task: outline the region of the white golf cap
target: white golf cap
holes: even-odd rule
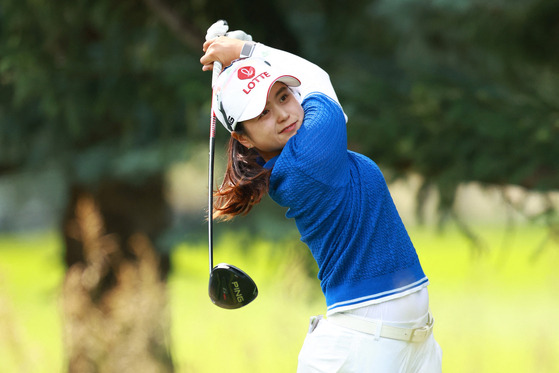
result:
[[[291,87],[296,87],[301,84],[299,80],[293,76],[284,74],[265,60],[257,57],[251,57],[235,62],[221,73],[216,82],[214,89],[213,107],[217,117],[227,130],[231,132],[235,130],[237,123],[254,118],[261,114],[267,103],[269,91],[275,82],[282,82]]]

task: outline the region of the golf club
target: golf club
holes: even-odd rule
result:
[[[230,264],[223,263],[213,266],[213,191],[214,169],[215,138],[216,128],[216,117],[214,107],[215,84],[222,69],[221,63],[217,61],[213,63],[212,84],[212,97],[209,146],[208,213],[208,232],[210,276],[209,283],[209,296],[213,303],[221,308],[230,309],[234,309],[242,307],[248,304],[254,300],[258,294],[258,290],[256,284],[244,271]],[[227,21],[220,20],[210,27],[206,36],[206,40],[225,35],[228,29]]]

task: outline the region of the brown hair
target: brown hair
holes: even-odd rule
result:
[[[250,149],[246,147],[233,137],[231,137],[229,143],[227,152],[228,156],[228,162],[223,181],[218,190],[213,193],[215,198],[213,218],[219,218],[223,220],[230,220],[239,215],[245,215],[251,210],[253,206],[259,203],[264,195],[268,192],[271,170],[266,169],[257,162],[259,155],[255,149]],[[244,130],[242,123],[238,123],[235,131],[242,134]]]

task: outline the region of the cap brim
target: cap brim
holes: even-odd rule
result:
[[[285,84],[290,87],[297,87],[301,85],[300,80],[293,76],[289,75],[282,75],[271,82],[271,83],[266,89],[266,86],[262,86],[262,91],[267,90],[266,94],[257,94],[251,103],[247,107],[243,113],[239,117],[238,122],[240,122],[252,119],[260,115],[263,111],[267,103],[269,94],[273,85],[277,82],[281,82]]]

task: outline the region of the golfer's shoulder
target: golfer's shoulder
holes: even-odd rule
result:
[[[320,92],[313,92],[305,97],[302,105],[305,112],[305,119],[309,117],[316,120],[325,121],[345,121],[343,110],[337,101],[325,94]]]

